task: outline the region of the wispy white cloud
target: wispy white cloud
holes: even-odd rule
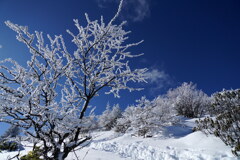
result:
[[[164,71],[161,71],[157,69],[153,69],[151,70],[146,73],[146,77],[147,77],[149,83],[159,83],[157,82],[165,80],[169,77],[168,76]]]
[[[2,44],[1,46],[0,44],[0,49],[3,48]]]
[[[154,68],[151,69],[147,72],[145,76],[146,76],[149,86],[148,90],[151,92],[149,93],[154,95],[155,93],[165,89],[167,89],[173,84],[173,80],[172,79],[165,71]]]
[[[129,10],[133,9],[133,13],[129,15],[132,20],[135,21],[142,21],[142,20],[150,15],[150,0],[132,0],[132,4],[129,3],[128,6],[129,4],[129,9],[128,7]]]
[[[106,8],[106,4],[112,2],[116,2],[116,0],[96,0],[98,4],[98,7],[102,8]]]
[[[150,1],[152,0],[124,0],[123,5],[123,10],[121,16],[125,19],[129,19],[135,22],[137,21],[141,21],[145,19],[146,17],[150,16]],[[119,0],[97,0],[98,4],[99,7],[103,8],[108,7],[108,4],[113,3],[119,3]]]

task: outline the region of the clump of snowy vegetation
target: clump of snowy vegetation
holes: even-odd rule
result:
[[[35,149],[29,152],[28,153],[28,154],[21,157],[20,160],[42,160],[44,159],[40,158],[42,154],[42,149],[41,151],[40,147],[36,147]]]
[[[134,107],[134,105],[127,107],[123,113],[122,112],[122,117],[117,120],[117,123],[115,127],[115,131],[124,133],[127,132],[134,132],[135,135],[140,136],[152,136],[163,129],[163,127],[165,127],[171,125],[177,121],[176,114],[176,113],[170,100],[166,97],[162,96],[158,96],[158,97],[151,101],[143,97],[139,100],[137,100],[137,103]]]
[[[156,133],[164,128],[175,123],[179,120],[178,116],[190,117],[193,118],[200,117],[208,112],[208,107],[210,106],[211,98],[206,95],[205,93],[200,90],[196,89],[196,85],[192,83],[183,83],[182,85],[174,89],[170,89],[167,94],[159,96],[151,101],[143,97],[139,100],[138,100],[136,105],[128,106],[125,111],[122,113],[122,117],[117,120],[117,124],[115,128],[115,131],[124,133],[129,131],[133,131],[136,135],[140,136],[153,135],[155,131]]]
[[[215,118],[207,117],[201,120],[197,121],[198,125],[196,129],[201,130],[206,133],[211,134],[213,134],[218,137],[227,145],[231,146],[233,149],[232,151],[234,155],[240,156],[240,89],[235,89],[237,90],[224,90],[221,92],[216,93],[212,96],[214,97],[211,110],[214,117]]]
[[[22,144],[18,141],[19,136],[20,132],[20,128],[18,126],[12,125],[9,129],[5,131],[5,132],[0,138],[0,152],[3,151],[9,151],[9,152],[13,151],[22,150],[23,148]]]
[[[108,103],[106,107],[106,109],[98,118],[98,126],[101,130],[105,130],[106,131],[110,130],[116,125],[117,119],[121,117],[121,110],[119,106],[119,104],[117,104],[112,107],[111,107],[109,103]]]
[[[195,85],[191,82],[189,83],[184,83],[180,86],[174,89],[169,90],[167,94],[168,97],[172,99],[175,109],[179,115],[182,115],[189,118],[195,118],[203,116],[207,112],[210,105],[210,99],[207,94],[206,94],[202,91],[197,89]]]
[[[19,137],[19,135],[21,131],[19,127],[14,125],[12,125],[9,129],[5,131],[3,135],[0,137],[0,141],[7,139],[16,138],[18,135]]]

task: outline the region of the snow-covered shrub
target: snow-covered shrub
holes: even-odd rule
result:
[[[140,136],[151,136],[161,130],[166,126],[171,125],[171,124],[176,122],[176,116],[175,111],[167,98],[162,96],[160,96],[154,99],[155,100],[150,101],[144,97],[137,101],[137,105],[127,107],[125,111],[123,112],[122,117],[117,120],[117,124],[115,128],[116,131],[124,132],[128,131],[132,131],[135,135]]]
[[[44,160],[40,158],[42,154],[43,150],[41,149],[39,148],[41,147],[35,147],[33,151],[28,152],[28,154],[21,157],[20,160]]]
[[[213,95],[214,100],[211,107],[212,113],[210,114],[214,115],[217,115],[222,113],[226,111],[226,110],[230,110],[236,108],[234,107],[240,106],[240,89],[235,89],[237,90],[223,90],[222,92],[218,92],[214,94]]]
[[[23,148],[23,146],[19,143],[15,141],[11,141],[5,140],[3,141],[1,141],[0,144],[0,151],[6,150],[7,151],[13,151],[22,150]]]
[[[117,133],[118,132],[125,133],[131,126],[132,120],[139,111],[140,108],[137,108],[133,106],[130,106],[126,108],[124,112],[123,112],[121,117],[117,119],[116,123],[116,127],[115,125],[114,129]]]
[[[20,128],[18,126],[12,125],[8,130],[4,132],[4,134],[0,137],[0,141],[1,140],[9,138],[13,138],[17,137],[20,133]]]
[[[152,105],[150,105],[151,102],[144,97],[141,98],[141,99],[136,102],[139,103],[135,106],[132,106],[132,112],[131,116],[128,117],[131,122],[131,124],[129,130],[129,131],[133,131],[135,135],[140,136],[144,136],[151,132],[152,127],[150,118],[152,118],[152,113],[151,108],[152,110]]]
[[[20,131],[19,127],[18,127],[14,125],[12,125],[9,129],[4,132],[4,133],[0,138],[0,151],[3,150],[11,151],[22,150],[23,148],[23,147],[20,142],[15,141],[17,137],[20,133]]]
[[[167,96],[172,99],[174,106],[179,115],[182,115],[186,117],[193,118],[200,117],[208,111],[208,107],[210,106],[210,98],[202,91],[197,89],[195,85],[191,82],[189,83],[183,83],[181,86],[174,89],[168,91]]]
[[[84,116],[81,123],[81,133],[86,135],[91,132],[97,129],[98,128],[98,124],[95,114],[92,112],[95,110],[91,110],[93,111],[87,116]]]
[[[214,118],[207,117],[201,120],[197,121],[198,125],[196,129],[198,130],[202,130],[203,132],[213,134],[218,137],[227,145],[231,146],[233,149],[232,151],[235,155],[240,156],[240,89],[236,89],[238,90],[225,90],[221,92],[216,93],[213,95],[214,99],[212,106],[213,107],[212,111],[215,116]]]
[[[103,130],[111,130],[116,124],[117,119],[121,117],[121,110],[118,104],[117,104],[112,107],[108,104],[107,105],[106,109],[98,118],[98,123],[99,127]]]

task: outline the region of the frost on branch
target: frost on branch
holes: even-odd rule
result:
[[[95,95],[102,88],[106,86],[110,86],[110,90],[106,93],[113,93],[115,97],[119,97],[119,90],[123,89],[127,89],[130,91],[137,90],[130,87],[126,84],[130,81],[137,82],[146,82],[143,75],[146,71],[146,69],[132,69],[130,68],[128,60],[134,57],[139,56],[143,54],[133,55],[127,49],[131,47],[136,46],[142,42],[127,44],[123,43],[128,39],[127,35],[130,33],[123,30],[123,26],[126,22],[123,22],[119,25],[105,24],[102,17],[100,23],[97,20],[91,21],[86,14],[86,17],[88,24],[86,27],[80,26],[78,20],[74,20],[75,24],[79,32],[75,35],[71,31],[67,30],[67,31],[73,38],[72,42],[78,47],[74,52],[74,65],[77,72],[75,78],[79,79],[77,86],[83,87],[86,86],[85,91],[89,96]]]
[[[25,44],[29,49],[31,59],[27,61],[27,66],[23,67],[15,61],[11,59],[6,59],[0,63],[0,98],[1,102],[0,107],[0,121],[9,123],[24,128],[25,132],[36,142],[41,142],[43,150],[43,155],[44,159],[65,159],[71,151],[92,138],[87,133],[93,126],[94,114],[87,115],[86,112],[89,107],[91,100],[104,88],[109,89],[107,93],[112,93],[115,97],[119,97],[119,91],[123,89],[127,89],[131,91],[140,89],[130,87],[127,82],[145,82],[144,72],[148,69],[132,69],[129,65],[131,59],[142,54],[135,55],[131,54],[128,49],[141,43],[141,42],[129,44],[126,43],[128,32],[123,29],[125,22],[118,25],[113,24],[121,9],[122,0],[117,13],[109,23],[105,24],[103,18],[99,21],[92,21],[86,14],[87,26],[81,26],[78,20],[73,20],[79,33],[73,33],[67,29],[67,31],[73,38],[72,42],[76,45],[76,49],[73,53],[69,53],[62,36],[53,36],[47,35],[47,40],[42,32],[29,33],[28,28],[7,21],[6,25],[17,33],[17,40]]]

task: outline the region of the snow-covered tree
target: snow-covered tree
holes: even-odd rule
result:
[[[174,105],[171,99],[165,95],[161,95],[163,96],[159,96],[153,100],[153,103],[155,107],[152,110],[153,114],[158,118],[157,121],[163,126],[167,126],[177,122],[178,120],[177,116],[176,118],[177,113],[174,107]]]
[[[240,89],[235,89],[237,90],[224,90],[220,92],[213,94],[213,98],[212,109],[213,113],[211,113],[215,116],[214,118],[208,117],[205,118],[201,120],[197,121],[197,125],[196,129],[199,130],[204,131],[202,132],[213,134],[218,137],[227,145],[231,146],[233,150],[232,151],[234,154],[240,157]]]
[[[114,128],[115,131],[118,132],[124,133],[132,126],[132,122],[134,122],[136,118],[136,115],[139,115],[141,113],[142,109],[143,108],[139,108],[134,106],[128,106],[124,111],[122,114],[123,115],[119,118],[117,120],[116,126]]]
[[[104,130],[111,130],[115,125],[117,120],[121,115],[121,110],[119,106],[119,104],[117,104],[112,107],[108,103],[106,107],[106,109],[98,118],[98,123],[100,128]]]
[[[156,106],[156,105],[153,100],[152,102],[147,99],[145,98],[147,97],[142,97],[141,99],[136,101],[137,103],[137,105],[135,106],[138,112],[133,112],[136,114],[132,117],[131,118],[131,125],[130,129],[134,131],[138,136],[144,136],[144,137],[148,134],[152,134],[155,130],[155,129],[160,127],[159,123],[155,120],[158,119],[153,112],[153,110]]]
[[[0,138],[0,140],[6,139],[9,138],[13,138],[17,137],[20,133],[20,128],[18,126],[12,125],[11,127],[10,125],[10,129],[9,127]]]
[[[15,60],[7,59],[0,63],[0,109],[1,117],[0,121],[9,123],[24,128],[26,134],[36,141],[41,142],[44,160],[61,160],[66,158],[70,152],[92,138],[84,132],[87,126],[91,126],[91,121],[86,113],[92,99],[102,93],[103,88],[108,91],[107,94],[112,93],[115,97],[119,97],[119,91],[123,89],[127,89],[131,91],[140,89],[129,87],[128,82],[144,82],[146,69],[131,69],[129,65],[129,60],[139,55],[132,55],[128,50],[131,46],[136,46],[142,42],[129,44],[126,42],[128,33],[123,28],[125,21],[118,25],[114,24],[115,19],[118,17],[122,4],[121,0],[117,14],[111,19],[109,23],[105,24],[103,18],[99,21],[91,21],[86,13],[87,26],[80,26],[78,20],[73,20],[79,33],[75,34],[67,29],[67,31],[73,38],[72,42],[76,45],[76,50],[72,53],[68,52],[62,35],[51,37],[49,34],[45,40],[42,32],[29,33],[28,27],[21,26],[7,21],[5,24],[17,33],[17,40],[23,43],[29,48],[31,59],[27,61],[27,65],[20,65]]]
[[[151,101],[143,97],[139,100],[137,100],[137,104],[135,106],[131,106],[127,107],[125,111],[123,112],[122,117],[117,120],[117,124],[115,128],[116,132],[123,132],[130,131],[134,132],[137,136],[151,136],[156,133],[160,131],[165,127],[169,125],[171,125],[177,121],[175,111],[171,103],[167,97],[163,96],[158,96],[158,97]]]
[[[180,116],[181,115],[188,117],[199,117],[203,115],[203,114],[207,112],[208,108],[210,105],[210,98],[202,91],[197,89],[195,85],[191,82],[189,83],[184,82],[181,86],[174,89],[168,91],[167,96],[172,99],[174,106]]]
[[[19,136],[21,131],[19,127],[14,125],[11,126],[4,132],[2,136],[0,136],[0,153],[2,149],[3,150],[8,151],[13,151],[22,150],[23,148],[22,144],[19,141]]]

